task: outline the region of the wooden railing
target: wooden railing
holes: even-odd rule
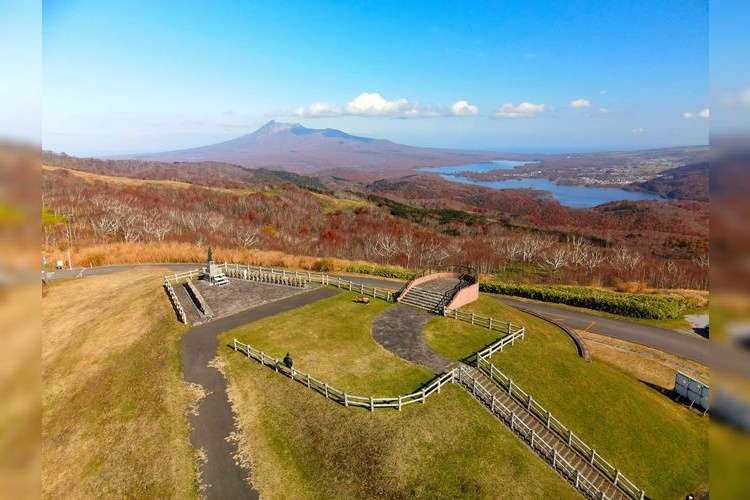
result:
[[[360,407],[373,411],[387,408],[401,410],[403,406],[415,403],[425,403],[426,398],[435,393],[439,393],[442,386],[453,382],[456,375],[455,370],[444,373],[425,388],[407,395],[392,397],[383,397],[361,396],[349,394],[294,368],[287,368],[280,360],[235,339],[234,340],[234,349],[257,361],[263,365],[272,368],[277,372],[281,373],[345,407]]]
[[[567,443],[569,447],[576,451],[630,497],[636,499],[643,499],[644,493],[634,483],[622,475],[620,471],[608,462],[592,448],[588,445],[540,404],[529,394],[524,391],[509,377],[504,374],[491,363],[489,359],[492,353],[486,353],[487,349],[477,354],[477,367],[522,405],[535,417],[550,430],[554,432]]]
[[[341,277],[307,271],[289,271],[282,269],[268,268],[226,263],[219,266],[224,269],[226,274],[234,273],[238,273],[245,270],[249,273],[254,273],[276,277],[282,280],[296,280],[297,283],[301,282],[335,286],[339,288],[357,292],[366,295],[392,302],[394,301],[394,290],[381,287],[375,287],[342,278]]]
[[[592,482],[579,472],[577,468],[567,461],[553,446],[515,415],[513,411],[507,407],[464,368],[460,367],[458,371],[457,381],[486,406],[496,416],[505,422],[510,428],[514,432],[530,445],[532,449],[552,464],[553,467],[574,484],[576,488],[592,498],[599,498],[604,499],[608,498],[605,493],[601,491]]]
[[[491,317],[482,316],[474,313],[468,313],[458,309],[452,310],[447,308],[443,308],[443,316],[452,318],[464,321],[503,333],[512,335],[516,334],[520,334],[520,338],[523,338],[525,330],[523,326],[514,325],[511,323],[498,320]]]
[[[192,270],[176,273],[165,276],[164,279],[166,283],[177,284],[181,281],[185,280],[186,281],[195,279],[201,276],[203,270],[199,269]]]

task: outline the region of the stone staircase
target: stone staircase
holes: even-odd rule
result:
[[[497,384],[479,369],[463,365],[459,370],[459,383],[500,421],[507,426],[549,464],[563,477],[586,496],[597,499],[631,499],[607,477],[592,465],[589,460],[570,447],[566,441],[553,432],[531,412],[509,395],[506,390]]]
[[[431,312],[438,313],[443,312],[436,310],[443,297],[444,293],[417,287],[411,287],[404,296],[399,299],[401,303],[424,309]]]

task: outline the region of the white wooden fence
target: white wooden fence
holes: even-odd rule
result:
[[[505,422],[510,428],[514,432],[531,445],[532,449],[550,462],[555,469],[559,471],[573,483],[575,487],[592,498],[598,498],[607,499],[608,497],[602,492],[589,480],[584,476],[571,464],[550,444],[520,419],[516,417],[515,413],[500,401],[486,388],[464,368],[460,367],[458,371],[457,381],[485,405],[489,408],[491,412]]]
[[[368,397],[349,394],[294,368],[288,368],[278,359],[239,341],[234,338],[234,347],[236,351],[240,352],[266,366],[273,368],[277,372],[281,373],[334,401],[346,407],[361,407],[373,411],[388,408],[401,410],[403,406],[415,403],[425,403],[426,398],[435,393],[439,393],[442,386],[453,382],[456,375],[455,370],[450,371],[442,375],[424,388],[411,394],[394,397]]]
[[[490,354],[483,354],[487,349],[481,353],[477,353],[477,367],[501,387],[506,390],[508,394],[525,407],[540,421],[549,429],[554,432],[566,442],[568,446],[583,456],[591,465],[595,467],[633,499],[644,499],[644,492],[612,465],[556,418],[530,395],[524,391],[509,377],[504,374],[489,361]]]
[[[179,321],[183,323],[187,323],[186,315],[180,303],[170,282],[165,279],[164,286],[167,292],[169,298],[178,316]]]
[[[463,321],[503,333],[511,335],[521,332],[521,338],[523,338],[524,327],[512,324],[513,323],[498,320],[491,317],[487,317],[472,313],[465,312],[458,309],[451,310],[443,307],[443,316]]]

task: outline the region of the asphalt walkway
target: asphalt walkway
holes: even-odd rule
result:
[[[439,355],[428,346],[422,336],[422,329],[427,322],[435,316],[423,310],[398,303],[384,311],[375,318],[372,325],[372,334],[375,340],[385,348],[405,360],[416,363],[429,368],[438,373],[442,373],[452,368],[453,362]]]
[[[208,486],[205,495],[205,499],[258,499],[258,494],[245,479],[251,472],[240,467],[233,458],[237,453],[236,443],[228,439],[235,429],[232,412],[227,396],[225,379],[218,369],[207,365],[216,356],[218,335],[230,329],[291,310],[337,294],[338,290],[327,287],[315,289],[272,302],[192,328],[182,338],[183,375],[186,382],[201,385],[208,395],[200,401],[196,414],[189,417],[189,422],[192,429],[190,440],[193,448],[204,450],[206,459],[201,468],[202,482]]]

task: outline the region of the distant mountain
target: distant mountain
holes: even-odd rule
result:
[[[413,147],[394,143],[390,141],[356,136],[334,129],[311,129],[295,123],[280,123],[273,120],[254,132],[225,142],[183,150],[146,154],[124,155],[109,158],[170,162],[225,162],[253,168],[262,167],[277,168],[310,173],[343,168],[410,169],[416,167],[453,165],[488,161],[498,158],[498,153],[488,153],[471,151]]]

